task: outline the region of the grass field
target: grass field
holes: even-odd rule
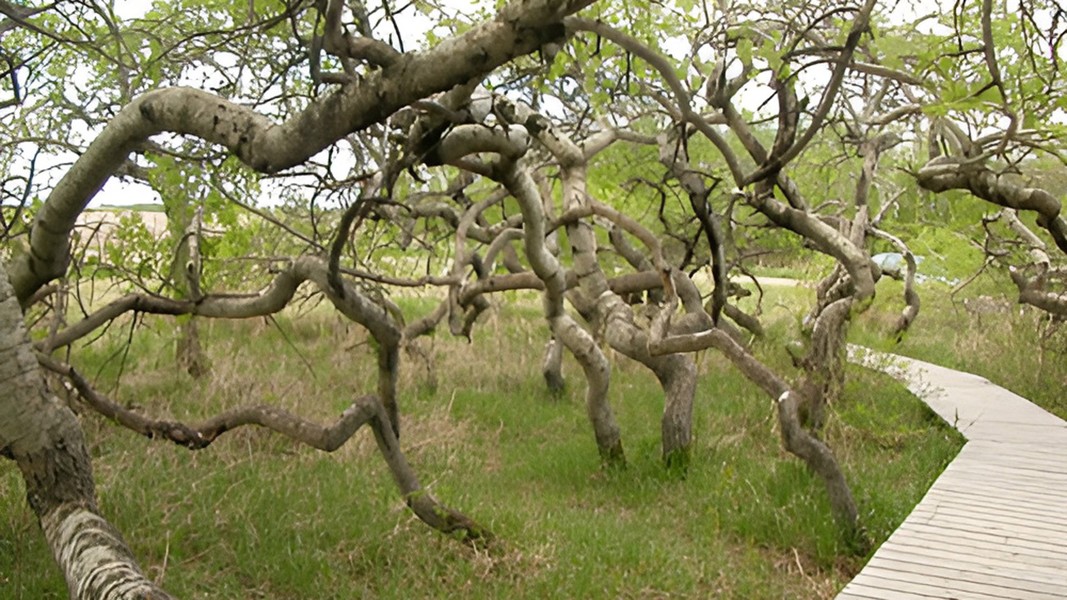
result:
[[[822,485],[781,448],[770,401],[714,353],[701,354],[692,463],[685,478],[665,472],[659,458],[660,391],[650,373],[618,356],[610,393],[630,465],[624,470],[602,470],[582,403],[580,368],[567,362],[568,389],[561,399],[545,393],[538,370],[546,331],[533,303],[520,302],[491,311],[470,344],[443,334],[431,340],[438,382],[431,388],[420,363],[405,357],[402,379],[403,446],[424,483],[439,499],[490,527],[499,540],[487,549],[472,549],[427,528],[405,509],[368,431],[362,431],[334,454],[321,453],[252,427],[230,433],[198,453],[135,435],[91,414],[83,414],[103,511],[123,531],[148,574],[182,598],[787,598],[831,598],[865,560],[847,554],[833,525]],[[74,357],[79,368],[122,401],[154,415],[195,420],[244,403],[270,402],[323,422],[332,419],[357,395],[374,390],[372,350],[359,329],[322,310],[280,316],[277,326],[261,321],[202,323],[203,342],[214,366],[210,377],[194,382],[173,365],[171,321],[149,317],[134,333],[128,353],[129,321]],[[843,461],[870,535],[877,543],[889,535],[960,447],[960,440],[915,399],[888,378],[853,368],[845,400],[835,407],[826,437]],[[24,499],[21,477],[10,462],[0,467],[0,597],[65,599],[67,592]],[[787,295],[807,292],[787,291],[767,302],[772,335],[760,352],[779,361],[782,334],[796,325]],[[412,314],[429,309],[430,301],[408,300],[403,308]]]

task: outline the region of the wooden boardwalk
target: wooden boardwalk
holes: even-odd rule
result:
[[[903,523],[878,550],[863,569],[837,596],[838,600],[867,599],[1067,599],[1067,422],[981,377],[916,360],[852,348],[853,361],[886,372],[900,380],[967,439],[967,443]]]

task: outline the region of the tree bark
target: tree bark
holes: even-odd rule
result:
[[[807,373],[798,387],[802,392],[802,399],[797,403],[801,424],[813,431],[820,431],[826,423],[826,406],[835,403],[843,392],[845,377],[845,338],[852,302],[852,298],[843,298],[832,303],[816,318],[811,336],[809,352],[801,361],[801,366]]]
[[[566,278],[558,261],[545,246],[545,223],[541,197],[533,180],[514,163],[508,163],[503,181],[520,205],[524,222],[524,240],[527,256],[533,270],[545,284],[544,302],[545,314],[554,336],[570,350],[583,369],[588,385],[586,396],[587,410],[594,432],[601,459],[608,465],[625,465],[625,457],[620,432],[607,398],[610,375],[610,365],[593,337],[566,313],[563,307],[563,295],[566,288]]]
[[[699,296],[686,278],[676,278],[682,285],[676,286],[680,294],[668,289],[668,305],[654,318],[650,331],[648,349],[653,355],[698,351],[712,346],[723,353],[743,375],[776,400],[778,421],[785,449],[804,461],[810,469],[821,477],[826,485],[833,515],[843,530],[846,541],[858,552],[863,552],[867,543],[858,519],[858,510],[841,468],[829,447],[814,434],[802,425],[799,412],[800,396],[780,377],[722,329],[714,327],[706,313],[697,313],[699,320],[684,327],[685,331],[668,335],[670,329],[670,317],[676,308],[679,296],[697,296],[687,302],[699,306]],[[846,300],[834,307],[835,313],[847,315],[850,301]]]
[[[0,261],[0,383],[5,391],[0,396],[0,453],[15,460],[25,480],[28,502],[38,519],[47,542],[65,578],[72,600],[166,599],[168,595],[145,578],[119,533],[99,514],[90,460],[78,420],[65,404],[47,392],[23,324],[20,307],[8,279],[6,266]]]
[[[953,189],[968,190],[974,195],[993,204],[1012,209],[1037,212],[1037,224],[1049,232],[1059,249],[1067,254],[1067,221],[1061,213],[1062,205],[1056,196],[1042,189],[1021,187],[1002,177],[981,163],[970,164],[964,159],[949,157],[939,157],[924,165],[916,175],[916,180],[922,188],[938,193]]]
[[[193,206],[186,198],[172,199],[170,203],[163,204],[166,210],[168,228],[174,245],[174,259],[171,266],[171,279],[178,299],[196,302],[201,298],[200,277],[201,270],[200,251],[200,239],[202,227],[202,208]],[[179,318],[175,351],[177,365],[196,379],[210,372],[208,361],[202,350],[197,322],[195,318],[190,317],[187,321]]]
[[[554,338],[560,341],[575,357],[582,368],[588,384],[586,395],[587,412],[593,427],[599,453],[604,463],[622,465],[625,460],[619,429],[607,400],[607,394],[610,381],[610,365],[592,335],[578,324],[564,309],[563,299],[567,286],[567,273],[546,243],[547,227],[543,198],[533,178],[518,162],[528,150],[529,137],[521,127],[491,128],[480,125],[458,125],[437,145],[436,156],[441,162],[475,169],[486,174],[503,185],[519,204],[523,225],[523,245],[532,270],[545,289],[542,298],[543,312]],[[478,153],[496,153],[502,159],[491,166],[464,159]]]
[[[692,357],[681,355],[652,357],[647,350],[647,335],[633,321],[632,309],[620,296],[610,290],[609,283],[599,264],[596,238],[590,225],[577,218],[567,221],[566,228],[572,251],[573,269],[577,277],[577,288],[569,297],[573,305],[596,330],[604,332],[604,338],[612,348],[643,364],[655,374],[664,392],[664,412],[661,422],[663,457],[668,466],[684,467],[688,464],[691,439],[692,415],[696,383],[696,368]],[[587,194],[587,155],[569,137],[553,128],[549,120],[525,107],[512,104],[509,120],[522,125],[555,156],[561,166],[563,207],[568,215],[591,214],[604,206],[594,202]],[[603,140],[587,140],[588,147],[604,147],[612,138],[609,131]],[[606,209],[617,218],[622,217],[617,212]],[[647,241],[653,236],[637,236]]]
[[[544,358],[542,365],[542,374],[545,380],[548,390],[555,395],[562,393],[565,387],[565,380],[562,371],[562,344],[553,336],[546,345]]]
[[[844,531],[844,537],[856,553],[865,553],[869,544],[863,531],[859,524],[858,510],[843,472],[829,447],[801,424],[798,402],[793,392],[787,390],[776,401],[782,440],[785,449],[802,459],[811,470],[823,480],[827,490],[832,512],[838,524]]]

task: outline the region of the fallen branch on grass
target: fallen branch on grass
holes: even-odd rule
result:
[[[333,424],[325,426],[309,421],[282,409],[266,405],[258,405],[236,408],[194,425],[162,419],[154,419],[129,409],[100,393],[73,367],[38,353],[38,361],[43,367],[68,379],[85,403],[95,411],[140,434],[153,439],[164,439],[193,450],[204,449],[225,432],[247,425],[261,426],[323,451],[331,452],[340,447],[366,423],[371,427],[380,450],[406,503],[421,520],[433,528],[467,542],[491,539],[491,532],[462,514],[442,505],[422,487],[401,450],[386,408],[377,396],[367,395],[356,399]]]

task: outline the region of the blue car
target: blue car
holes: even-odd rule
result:
[[[875,254],[871,258],[882,270],[883,274],[896,279],[902,279],[906,271],[906,262],[904,257],[901,253],[893,252]],[[915,258],[917,264],[922,262],[922,257]]]

